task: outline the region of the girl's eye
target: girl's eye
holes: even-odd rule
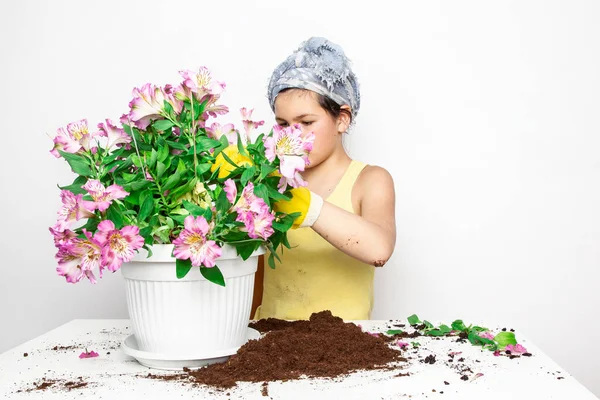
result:
[[[288,124],[286,123],[280,123],[278,124],[279,126],[284,128],[288,126]]]
[[[303,121],[302,124],[306,126],[309,126],[313,124],[315,122],[313,121]]]

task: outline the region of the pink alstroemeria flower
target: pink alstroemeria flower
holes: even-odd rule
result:
[[[94,358],[99,356],[100,355],[96,352],[92,350],[93,351],[87,351],[87,348],[86,351],[81,353],[79,356],[80,359]]]
[[[215,104],[216,99],[212,99],[214,100],[210,102],[209,103],[205,109],[205,112],[202,114],[201,119],[204,120],[208,119],[208,117],[212,117],[214,118],[218,116],[216,115],[223,115],[228,113],[229,112],[229,108],[225,105]]]
[[[278,183],[278,191],[282,193],[285,192],[286,188],[290,186],[294,188],[303,187],[307,186],[307,182],[301,176],[300,172],[296,171],[291,178],[283,176],[280,179]]]
[[[106,211],[114,199],[122,199],[130,195],[120,186],[115,184],[111,185],[107,188],[99,181],[94,179],[89,179],[83,187],[90,194],[94,201],[84,201],[86,208],[92,211],[97,209],[102,212]]]
[[[83,218],[89,218],[94,216],[90,209],[86,208],[86,203],[82,200],[83,196],[82,194],[77,195],[67,190],[62,190],[60,194],[63,206],[58,212],[58,219],[55,228],[62,231],[68,228],[72,222],[77,221]]]
[[[219,114],[225,114],[229,111],[227,107],[223,105],[219,105],[215,104],[224,90],[226,86],[224,82],[217,81],[213,81],[209,69],[202,67],[197,71],[183,70],[179,72],[183,78],[183,82],[175,89],[174,96],[181,101],[192,101],[200,103],[204,103],[204,112],[200,115],[193,117],[200,121],[200,126],[203,127],[206,120],[210,117],[215,117]]]
[[[254,239],[261,238],[266,240],[274,233],[274,229],[272,227],[272,223],[275,218],[274,213],[269,210],[268,207],[262,198],[257,198],[258,203],[262,202],[260,213],[247,213],[244,220],[245,225],[248,231],[248,236]]]
[[[163,118],[164,113],[164,101],[169,99],[169,95],[166,94],[163,89],[149,83],[147,83],[140,88],[134,88],[132,92],[133,99],[129,102],[130,112],[120,119],[123,124],[128,124],[129,120],[134,123],[137,128],[145,130],[152,121]]]
[[[76,233],[68,229],[59,229],[58,225],[49,228],[50,232],[54,237],[54,243],[57,248],[65,244],[70,242],[77,236]]]
[[[58,150],[68,153],[74,154],[78,152],[82,147],[80,142],[69,134],[66,129],[61,127],[57,130],[57,134],[53,140],[54,146],[50,153],[56,157],[56,158],[60,158],[61,156]]]
[[[237,144],[237,132],[233,124],[229,123],[222,126],[216,122],[211,125],[211,126],[206,128],[207,135],[211,138],[218,140],[224,135],[226,136],[230,144]]]
[[[93,141],[97,135],[97,133],[90,133],[88,126],[87,118],[67,124],[67,131],[72,138],[79,141],[81,145],[86,151],[90,151],[96,147]]]
[[[250,141],[252,140],[252,134],[254,130],[263,125],[264,125],[264,121],[254,121],[250,118],[252,118],[253,109],[248,109],[244,107],[240,109],[242,116],[244,126],[247,140]]]
[[[312,149],[314,138],[314,133],[303,134],[298,124],[285,128],[278,125],[273,126],[273,135],[265,138],[265,154],[268,160],[272,162],[277,158],[280,160],[280,172],[282,176],[280,183],[280,189],[286,183],[293,187],[306,186],[305,182],[298,173],[304,171],[309,162],[308,158],[308,154]]]
[[[112,123],[111,119],[106,119],[104,123],[99,123],[97,126],[99,130],[99,136],[106,137],[107,139],[106,150],[110,153],[114,151],[123,145],[129,144],[132,140],[131,136],[127,135],[123,129],[118,127]]]
[[[505,351],[509,351],[513,354],[520,354],[527,353],[527,352],[526,348],[519,344],[514,345],[510,344],[505,347]]]
[[[135,251],[142,247],[144,243],[143,237],[139,235],[139,228],[136,226],[126,226],[119,230],[116,229],[114,223],[109,220],[104,220],[98,224],[97,231],[93,238],[102,246],[102,266],[113,272],[117,271],[121,266],[123,262],[127,262],[131,260],[135,254]]]
[[[198,71],[184,70],[179,72],[183,79],[182,86],[188,89],[192,92],[198,95],[198,99],[201,100],[205,95],[210,94],[218,96],[223,92],[226,86],[224,82],[217,81],[213,81],[210,71],[205,67],[200,67]]]
[[[478,333],[478,336],[485,339],[491,340],[493,341],[495,336],[489,331],[482,331]]]
[[[202,266],[209,268],[215,267],[215,261],[222,255],[222,250],[215,241],[206,239],[211,227],[203,216],[194,217],[190,215],[185,218],[184,223],[184,230],[182,230],[178,238],[173,241],[175,247],[173,253],[176,258],[184,260],[190,259],[193,266],[199,267]]]
[[[399,347],[403,349],[404,348],[409,346],[409,343],[401,341],[397,341],[396,343]]]
[[[228,201],[233,204],[235,202],[237,195],[237,188],[235,182],[231,179],[227,179],[224,183],[224,190],[227,196]]]
[[[243,190],[238,201],[234,206],[234,210],[239,214],[244,214],[250,212],[257,213],[261,213],[264,202],[265,201],[254,194],[254,186],[252,182],[248,182],[246,186]]]
[[[251,238],[261,238],[266,239],[271,236],[274,232],[272,227],[272,223],[275,217],[268,207],[264,200],[253,193],[254,187],[253,182],[249,182],[243,190],[238,201],[234,204],[233,208],[238,214],[236,221],[243,222],[248,233]],[[231,183],[226,183],[226,191],[229,200],[231,198],[235,199],[233,188],[230,187]]]
[[[98,270],[101,277],[103,268],[102,266],[101,247],[99,243],[93,239],[90,233],[84,230],[87,239],[75,238],[59,246],[56,256],[58,263],[57,272],[60,276],[64,276],[69,283],[78,283],[85,275],[94,285],[96,281],[94,270]]]

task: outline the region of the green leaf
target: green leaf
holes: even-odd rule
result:
[[[244,147],[239,132],[237,132],[237,147],[240,154],[244,156],[249,157],[249,155],[245,148]]]
[[[174,124],[172,121],[165,119],[161,120],[158,120],[153,123],[153,127],[157,130],[161,131],[165,131],[170,128],[174,126]]]
[[[278,231],[283,232],[287,232],[293,225],[295,218],[290,216],[291,215],[287,215],[278,221],[276,220],[278,219],[273,220],[272,225],[273,228]]]
[[[131,192],[126,198],[125,196],[124,202],[126,202],[126,203],[139,206],[140,205],[139,198],[142,191],[137,191],[135,192]]]
[[[481,346],[487,344],[493,345],[494,341],[478,336],[476,332],[472,331],[468,333],[468,340],[474,345],[479,345]]]
[[[274,252],[271,252],[268,258],[268,264],[271,269],[275,269],[276,267],[275,263],[275,259]]]
[[[205,214],[205,209],[201,207],[196,204],[186,200],[183,200],[182,204],[185,209],[190,212],[191,215],[195,217],[202,216],[206,215]]]
[[[133,128],[133,129],[128,125],[127,124],[123,124],[123,128],[125,132],[133,138],[131,144],[134,148],[136,145],[138,149],[141,150],[146,151],[150,151],[153,147],[148,144],[146,144],[140,134],[138,129],[137,128]]]
[[[179,224],[183,225],[186,217],[186,215],[175,215],[171,214],[172,219],[178,223]]]
[[[286,248],[291,249],[291,247],[287,238],[287,233],[284,232],[283,234],[282,241],[283,244]]]
[[[132,155],[129,155],[127,159],[123,160],[118,160],[113,163],[110,164],[112,165],[106,166],[111,168],[117,166],[115,170],[114,169],[113,174],[117,174],[121,172],[122,171],[126,170],[133,164],[132,161]]]
[[[221,153],[223,157],[226,161],[237,169],[240,168],[225,152],[223,152]],[[233,170],[232,173],[233,175]]]
[[[83,176],[78,176],[73,182],[71,185],[65,186],[57,186],[62,190],[68,190],[77,195],[78,194],[86,194],[87,192],[86,190],[81,187],[84,186],[87,181],[87,177]]]
[[[95,218],[89,218],[84,226],[82,226],[82,229],[86,229],[87,231],[92,232],[96,231],[97,229],[98,224],[101,222],[99,219]]]
[[[458,331],[466,331],[467,329],[462,320],[455,320],[451,325],[452,329]]]
[[[178,199],[178,198],[186,193],[190,192],[195,186],[198,180],[195,178],[193,178],[184,185],[178,187],[169,193],[169,197],[173,199]]]
[[[411,343],[414,349],[415,348],[416,348],[420,346],[420,343],[418,342],[414,342],[415,341],[411,342]]]
[[[178,185],[181,180],[182,176],[181,176],[184,171],[185,171],[186,167],[184,162],[180,159],[176,170],[174,174],[170,176],[169,177],[164,185],[163,184],[162,190],[165,191],[169,190]]]
[[[260,246],[263,240],[250,240],[245,242],[237,243],[230,243],[235,246],[238,254],[243,260],[247,260]]]
[[[276,170],[276,167],[273,166],[268,164],[263,164],[261,165],[260,180],[262,180],[265,178],[274,171]]]
[[[128,183],[131,182],[138,177],[138,174],[122,173],[121,176],[124,180],[124,181]]]
[[[228,147],[229,146],[229,142],[227,137],[225,136],[227,135],[222,135],[220,139],[219,138],[220,145],[224,148]]]
[[[443,324],[439,326],[439,330],[444,334],[447,334],[451,332],[452,330],[451,328],[446,325]]]
[[[169,146],[171,148],[179,150],[188,150],[189,147],[184,144],[179,142],[171,141],[167,140],[166,142]]]
[[[389,330],[385,333],[388,335],[398,335],[403,333],[403,331],[399,329],[391,329],[393,330]]]
[[[213,164],[207,163],[200,163],[202,164],[198,164],[196,168],[196,172],[198,176],[202,176],[205,172],[209,171],[212,165]]]
[[[164,100],[163,103],[163,107],[165,111],[168,115],[172,115],[174,111],[174,110],[171,104],[166,100]]]
[[[125,150],[125,148],[120,148],[109,155],[104,157],[103,160],[103,164],[107,165],[113,162],[119,157],[122,155]]]
[[[274,244],[269,243],[268,242],[267,247],[271,255],[273,255],[275,259],[281,263],[281,259],[278,255],[273,245]],[[271,238],[273,237],[272,235]]]
[[[425,320],[423,322],[424,326],[425,324],[426,329],[432,329],[434,328],[433,323],[432,325],[429,321]]]
[[[158,161],[164,163],[164,161],[168,158],[169,154],[169,148],[165,141],[165,143],[164,145],[160,145],[158,151]]]
[[[113,202],[107,210],[107,219],[111,220],[114,224],[116,229],[120,229],[124,226],[124,222],[122,213],[118,205],[118,204]]]
[[[196,154],[200,154],[200,153],[209,151],[211,149],[218,147],[221,143],[217,140],[206,137],[200,137],[196,142]],[[188,151],[188,155],[194,155],[194,145],[190,146]]]
[[[162,162],[161,161],[157,161],[156,168],[156,174],[157,179],[160,179],[164,173],[166,169],[166,165]]]
[[[136,181],[132,182],[126,186],[128,188],[124,189],[129,192],[138,191],[144,189],[149,186],[150,186],[151,182],[145,179],[141,179]]]
[[[517,341],[514,333],[506,331],[507,332],[501,332],[497,334],[494,338],[494,339],[498,344],[498,346],[502,349],[506,347],[506,346],[510,344],[512,345],[516,345]]]
[[[224,213],[228,211],[231,206],[231,205],[228,199],[227,200],[227,195],[225,191],[220,191],[220,192],[217,198],[216,205],[217,211]]]
[[[225,283],[224,278],[219,268],[216,265],[210,268],[204,267],[200,267],[200,271],[203,277],[207,279],[207,280],[211,282],[219,285],[225,287]]]
[[[156,162],[158,159],[158,152],[153,148],[151,152],[151,154],[148,160],[148,164],[147,167],[152,169],[156,163]]]
[[[488,329],[484,327],[476,326],[474,326],[469,329],[471,331],[478,332],[487,331]]]
[[[87,177],[93,175],[89,165],[83,157],[79,155],[63,152],[65,151],[58,150],[59,154],[64,158],[70,166],[73,172],[79,175]]]
[[[408,317],[408,321],[411,326],[418,325],[416,324],[422,323],[416,314],[414,314]]]
[[[140,207],[140,211],[138,215],[138,221],[143,221],[151,215],[154,209],[154,200],[152,194],[145,196],[143,202]]]
[[[152,228],[151,226],[147,226],[147,227],[140,229],[139,235],[140,234],[144,239],[144,243],[150,245],[153,243],[152,232]]]
[[[246,185],[253,177],[256,171],[256,169],[253,165],[249,167],[245,168],[242,174],[241,180],[242,186],[246,186]]]
[[[437,337],[443,336],[446,334],[439,329],[431,329],[427,331],[426,330],[425,335]]]
[[[260,183],[254,186],[254,194],[259,197],[263,199],[270,209],[271,206],[268,189],[267,188],[263,183]]]
[[[275,189],[269,185],[265,185],[268,191],[269,195],[269,197],[276,201],[283,200],[290,200],[290,197],[287,196],[281,193],[276,189]]]
[[[188,274],[192,267],[191,260],[187,259],[187,260],[176,259],[176,275],[178,279],[182,279],[183,278]]]

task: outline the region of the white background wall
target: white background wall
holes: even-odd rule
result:
[[[600,4],[596,1],[399,1],[393,5],[378,1],[359,2],[339,1],[266,2],[233,1],[23,1],[3,2],[0,8],[0,81],[2,209],[0,280],[0,352],[75,318],[127,318],[123,281],[120,274],[108,275],[97,285],[69,285],[55,273],[53,242],[47,227],[53,224],[60,203],[56,183],[67,184],[73,179],[65,162],[48,154],[56,127],[86,116],[93,125],[107,116],[116,120],[126,110],[132,88],[149,81],[159,84],[178,82],[177,70],[207,65],[229,85],[224,101],[235,111],[242,106],[256,107],[256,115],[273,123],[264,92],[272,69],[310,35],[325,36],[341,45],[352,60],[362,86],[363,104],[349,147],[353,157],[388,168],[396,181],[398,234],[397,249],[392,261],[378,273],[375,318],[402,318],[414,312],[433,321],[495,322],[521,331],[599,396],[600,349],[595,342],[599,329],[600,205]],[[235,112],[231,122],[240,122]]]

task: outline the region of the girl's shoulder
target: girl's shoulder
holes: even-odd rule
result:
[[[387,198],[393,203],[395,201],[395,192],[393,179],[391,175],[385,168],[374,165],[366,165],[359,174],[354,185],[353,192],[353,197],[361,210],[366,205],[372,205],[377,208],[381,203],[376,199]]]
[[[366,190],[379,189],[383,189],[387,187],[393,188],[393,179],[390,173],[384,168],[376,165],[372,165],[366,164],[359,175],[356,181],[357,188],[362,188]]]

